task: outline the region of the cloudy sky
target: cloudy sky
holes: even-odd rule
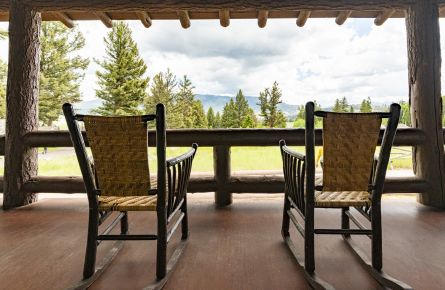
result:
[[[242,89],[246,95],[257,96],[260,91],[278,81],[283,93],[283,101],[293,104],[302,104],[309,100],[316,100],[325,106],[332,105],[335,99],[345,96],[353,103],[358,103],[364,98],[370,96],[374,102],[386,102],[407,100],[408,87],[407,82],[407,60],[405,24],[403,19],[390,19],[381,27],[375,26],[372,19],[350,19],[342,26],[335,25],[334,19],[310,19],[303,28],[296,26],[295,19],[276,20],[271,18],[264,29],[259,29],[255,20],[232,20],[228,28],[221,27],[218,20],[208,21],[202,20],[192,21],[191,27],[186,30],[182,29],[178,21],[154,21],[152,27],[147,29],[138,21],[129,22],[141,54],[147,64],[149,77],[168,68],[179,77],[186,74],[192,81],[195,87],[195,93],[202,94],[235,95],[238,89]],[[78,26],[86,38],[86,46],[81,53],[91,58],[102,59],[105,50],[103,40],[109,30],[99,21],[79,22]],[[83,99],[88,100],[95,98],[97,64],[92,60],[82,85]],[[7,41],[0,41],[0,58],[7,59]],[[442,37],[442,47],[445,47],[445,37]],[[441,27],[444,32],[445,22],[441,21]],[[1,24],[5,28],[7,24]]]

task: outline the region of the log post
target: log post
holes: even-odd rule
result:
[[[24,134],[38,129],[38,113],[37,109],[38,99],[39,54],[40,50],[39,35],[41,23],[41,14],[33,10],[28,6],[23,4],[21,0],[11,0],[9,13],[10,17],[9,28],[9,59],[7,89],[7,95],[6,99],[7,105],[5,144],[4,202],[2,208],[7,209],[28,204],[36,200],[37,196],[33,194],[27,194],[22,187],[31,177],[37,175],[37,149],[29,147],[24,144]]]
[[[226,190],[227,185],[230,179],[231,173],[230,146],[213,146],[214,170],[215,178],[217,185],[217,189],[215,193],[215,202],[217,206],[221,207],[229,205],[232,203],[232,193]]]
[[[431,190],[418,196],[418,201],[423,204],[436,207],[445,207],[445,188],[444,141],[442,127],[441,76],[440,30],[438,16],[438,7],[435,0],[416,1],[407,9],[406,22],[408,49],[410,112],[413,127],[423,130],[426,140],[420,145],[414,147],[413,154],[413,168],[417,177],[426,180],[431,186]]]

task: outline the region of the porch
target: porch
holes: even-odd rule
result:
[[[302,274],[281,238],[280,229],[283,195],[235,194],[232,206],[219,209],[214,208],[213,193],[189,194],[190,238],[186,249],[164,289],[302,289],[309,288]],[[7,250],[0,252],[0,279],[2,289],[65,289],[81,279],[85,244],[88,205],[84,195],[58,195],[42,194],[39,202],[13,210],[0,212],[0,248]],[[415,289],[442,289],[445,284],[443,257],[445,253],[442,242],[445,238],[445,216],[438,210],[417,203],[414,195],[385,195],[382,202],[384,267],[388,273],[410,284]],[[113,263],[93,285],[90,289],[141,289],[155,279],[155,243],[146,241],[127,241]],[[318,273],[338,289],[379,289],[379,285],[368,275],[339,236],[316,236],[316,260]],[[155,215],[148,213],[130,213],[130,229],[134,234],[155,230]],[[316,222],[328,226],[339,226],[340,214],[334,210],[325,211]],[[99,248],[99,261],[112,243],[108,243]],[[369,251],[369,240],[362,237],[359,241],[365,251]],[[173,243],[180,239],[176,236]]]

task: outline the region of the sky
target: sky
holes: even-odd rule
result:
[[[140,52],[148,67],[147,73],[151,78],[157,73],[169,69],[180,78],[184,75],[188,76],[195,87],[195,94],[234,95],[241,88],[245,95],[254,96],[277,81],[282,91],[284,102],[291,104],[303,104],[310,100],[315,100],[324,106],[331,106],[336,98],[347,97],[351,104],[360,103],[362,99],[369,97],[376,103],[389,103],[408,99],[407,45],[404,19],[390,19],[382,26],[375,26],[372,19],[350,19],[342,26],[336,25],[334,19],[314,19],[310,18],[303,28],[297,26],[294,19],[269,19],[266,28],[258,28],[256,20],[231,20],[229,28],[221,27],[218,20],[194,20],[189,29],[183,29],[178,21],[153,21],[153,25],[147,29],[138,21],[128,21]],[[106,52],[103,39],[109,31],[100,21],[78,21],[77,25],[86,38],[86,45],[80,53],[91,58],[91,62],[86,72],[81,88],[83,100],[94,100],[97,80],[95,73],[99,68],[93,59],[101,60]],[[0,58],[6,61],[8,52],[7,41],[3,40],[0,44]],[[445,20],[440,20],[441,29],[445,32]],[[7,23],[1,23],[0,27],[7,30]],[[445,48],[445,37],[442,37],[441,46]],[[441,80],[445,84],[445,76]]]

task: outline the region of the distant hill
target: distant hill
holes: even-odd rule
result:
[[[219,111],[221,114],[226,103],[230,101],[230,98],[235,98],[230,96],[210,95],[199,94],[194,97],[201,101],[206,112],[210,106],[213,108],[215,112]],[[99,99],[92,99],[94,100],[83,101],[75,105],[76,110],[78,113],[85,114],[91,113],[92,110],[100,106],[103,102]],[[288,117],[295,116],[297,110],[297,106],[283,103],[278,106]],[[252,107],[256,114],[259,114],[261,108],[256,104],[260,102],[257,97],[245,96],[250,106]]]

